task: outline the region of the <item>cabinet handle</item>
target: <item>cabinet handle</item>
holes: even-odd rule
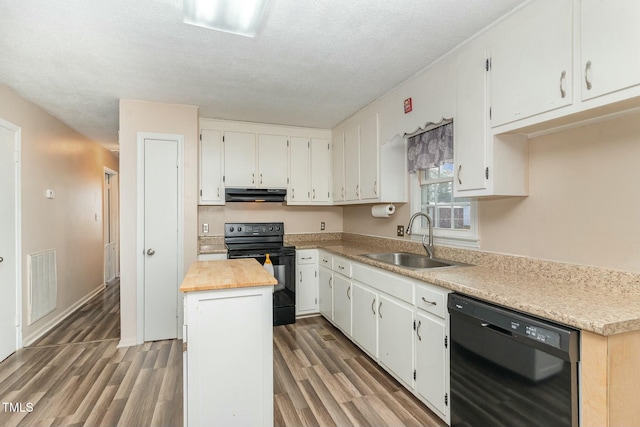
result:
[[[340,270],[344,270],[346,268],[344,266],[338,265],[338,267]]]
[[[418,339],[420,340],[418,341],[421,341],[421,337],[419,333],[419,330],[421,326],[421,322],[419,319],[416,331]]]
[[[359,185],[357,185],[356,188],[356,197],[359,197]]]
[[[433,306],[437,305],[437,302],[427,300],[425,297],[421,297],[422,301],[428,304],[435,305]]]
[[[350,301],[351,299],[351,294],[350,296],[351,286],[349,286],[347,290],[347,296]]]
[[[587,90],[591,90],[592,88],[592,84],[589,77],[589,74],[591,70],[591,66],[592,64],[590,60],[586,62],[585,69],[585,81]]]
[[[295,188],[292,187],[291,191],[292,193],[292,199],[295,199]]]
[[[375,300],[376,302],[375,297],[372,301],[371,308],[372,312],[374,315],[374,316],[376,315],[375,308]]]
[[[264,183],[263,182],[262,173],[260,173],[260,184]]]
[[[255,184],[255,173],[252,173],[252,184]]]
[[[312,198],[315,199],[316,197],[315,193],[315,189],[313,189],[312,192]]]
[[[300,275],[299,281],[302,282],[302,271],[299,272],[299,277]]]
[[[345,192],[344,187],[342,187],[341,192],[341,198],[344,199],[345,197]]]
[[[378,313],[380,318],[382,318],[383,317],[381,312],[382,302],[382,301],[379,302]]]
[[[378,180],[374,181],[373,192],[374,190],[374,195],[378,196],[377,195],[377,181]]]
[[[217,196],[219,199],[220,195],[220,187],[218,187],[217,190]]]
[[[310,257],[301,257],[301,260],[310,260],[312,259],[311,255]]]
[[[460,164],[458,170],[457,174],[457,178],[460,186],[461,184],[462,186],[462,182],[460,177],[461,175],[462,164]]]
[[[564,82],[566,78],[566,72],[567,71],[563,70],[560,77],[560,90],[561,98],[563,98],[563,100],[566,96],[566,91],[564,88]]]
[[[328,284],[329,282],[329,287],[332,288],[332,277],[330,277],[329,280]]]

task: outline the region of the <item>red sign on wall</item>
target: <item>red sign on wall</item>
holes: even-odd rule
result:
[[[404,113],[406,114],[412,111],[412,98],[408,98],[404,100]]]

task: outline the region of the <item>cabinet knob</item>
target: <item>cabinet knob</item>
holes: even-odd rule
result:
[[[590,76],[590,75],[592,63],[590,60],[586,62],[584,74],[585,81],[587,90],[591,90],[592,88],[592,84]]]

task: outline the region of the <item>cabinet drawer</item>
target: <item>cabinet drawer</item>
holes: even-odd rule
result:
[[[446,315],[446,303],[448,291],[444,289],[426,285],[418,284],[416,287],[416,306],[421,309],[433,314],[444,319]]]
[[[414,296],[414,283],[417,282],[413,279],[407,278],[396,273],[388,272],[378,268],[356,263],[353,268],[353,278],[358,281],[378,290],[386,293],[409,304],[414,304],[413,298]]]
[[[338,257],[334,257],[333,262],[333,271],[350,278],[352,277],[352,263],[347,260],[343,258]]]
[[[320,252],[319,254],[319,258],[320,260],[319,265],[323,266],[330,269],[333,269],[333,256],[325,252]]]
[[[311,250],[300,250],[296,251],[296,262],[298,265],[303,264],[314,264],[318,262],[318,254],[317,250],[309,249]]]

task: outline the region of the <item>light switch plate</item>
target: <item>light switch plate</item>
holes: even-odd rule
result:
[[[45,191],[45,195],[47,199],[54,199],[55,197],[55,191],[52,189],[46,189]]]
[[[209,224],[205,223],[203,223],[202,226],[202,232],[204,233],[208,233],[209,231]]]
[[[326,230],[325,229],[325,222],[321,222],[320,229],[322,231]]]
[[[402,225],[397,225],[397,236],[402,237],[403,237],[405,233],[404,230],[404,226]]]

